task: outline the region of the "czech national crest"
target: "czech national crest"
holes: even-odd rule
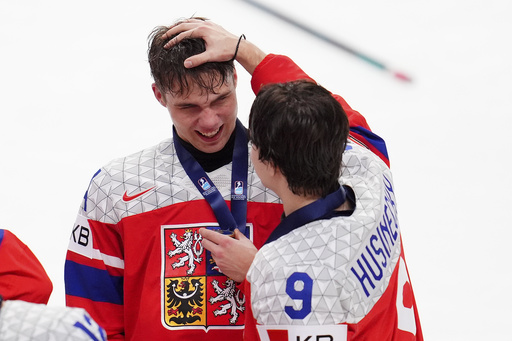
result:
[[[206,330],[210,328],[242,328],[244,323],[245,297],[236,286],[235,282],[221,273],[212,258],[209,251],[205,250],[202,245],[202,236],[198,233],[199,228],[218,229],[218,226],[192,225],[174,225],[172,226],[163,226],[162,261],[162,288],[165,292],[162,296],[162,310],[164,327],[169,329],[180,328],[200,328]]]

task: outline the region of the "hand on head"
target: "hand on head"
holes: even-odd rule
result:
[[[210,21],[198,18],[192,18],[181,21],[170,28],[162,37],[165,40],[174,37],[163,46],[166,48],[170,48],[186,38],[200,38],[204,40],[206,45],[206,51],[200,54],[192,56],[186,60],[184,64],[188,69],[207,62],[222,62],[232,60],[238,43],[239,37],[230,33],[220,26]]]

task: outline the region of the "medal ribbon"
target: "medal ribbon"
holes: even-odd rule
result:
[[[213,182],[208,176],[204,170],[188,151],[183,146],[175,135],[173,139],[177,155],[187,174],[196,187],[211,207],[222,230],[232,231],[236,228],[245,234],[247,210],[247,188],[248,156],[247,137],[245,129],[238,118],[236,124],[235,143],[233,152],[231,182],[231,212],[229,209],[223,197]],[[173,134],[176,134],[175,129]]]
[[[344,203],[346,199],[346,191],[341,185],[338,190],[329,194],[325,198],[321,198],[293,212],[288,216],[284,218],[271,234],[265,243],[267,244],[290,232],[295,229],[313,221],[328,217],[333,211]]]

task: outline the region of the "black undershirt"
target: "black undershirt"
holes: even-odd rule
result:
[[[180,138],[178,134],[174,134],[178,139],[182,145],[194,158],[201,166],[205,172],[210,172],[215,170],[225,165],[230,163],[232,161],[233,151],[235,143],[235,134],[236,130],[234,130],[225,146],[221,150],[217,152],[211,153],[206,153],[201,151],[197,149],[191,144],[187,142]]]

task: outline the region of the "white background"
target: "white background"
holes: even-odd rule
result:
[[[212,19],[236,34],[243,33],[267,52],[287,54],[322,85],[339,94],[366,116],[373,130],[386,139],[394,172],[405,251],[426,340],[493,340],[510,338],[510,238],[511,177],[509,171],[512,99],[511,2],[504,0],[359,1],[293,0],[266,3],[284,13],[413,77],[413,83],[407,83],[268,15],[241,0],[193,1],[128,1],[0,0],[0,163],[0,227],[11,230],[30,247],[41,260],[55,286],[49,305],[64,305],[63,265],[68,241],[78,207],[92,175],[104,163],[155,144],[171,135],[171,119],[153,97],[146,54],[148,33],[157,25],[169,25],[179,18],[198,14]],[[245,124],[253,96],[244,69],[239,67],[239,116]]]

